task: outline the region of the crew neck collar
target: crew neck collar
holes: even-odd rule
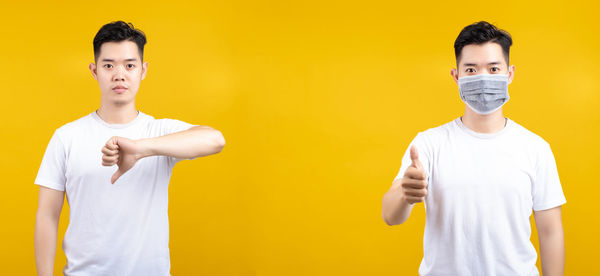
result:
[[[458,118],[454,120],[455,124],[462,130],[469,135],[478,138],[485,139],[489,139],[497,137],[505,133],[510,130],[513,126],[513,121],[509,118],[505,117],[506,119],[506,123],[504,127],[500,130],[493,133],[483,133],[477,132],[469,128],[462,122],[461,117],[458,117]]]
[[[127,123],[121,124],[110,124],[105,121],[101,118],[99,116],[96,111],[92,111],[91,115],[94,119],[102,125],[109,128],[117,129],[121,129],[126,128],[135,124],[141,120],[145,114],[142,112],[138,110],[138,114],[134,119]]]

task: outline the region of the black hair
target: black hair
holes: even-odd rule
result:
[[[478,44],[478,45],[490,42],[498,43],[502,48],[505,59],[508,67],[509,59],[509,50],[512,43],[512,39],[509,33],[503,30],[499,29],[495,26],[485,21],[480,21],[464,27],[456,39],[454,44],[455,54],[457,65],[460,58],[463,47],[470,44]]]
[[[147,42],[145,34],[139,29],[135,29],[132,23],[126,23],[122,21],[115,21],[110,23],[106,24],[100,28],[93,40],[94,56],[96,63],[100,53],[100,49],[102,44],[106,42],[118,42],[127,40],[135,43],[138,47],[140,58],[143,62],[143,54],[144,46]]]

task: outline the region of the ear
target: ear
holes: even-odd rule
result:
[[[451,69],[450,73],[453,78],[453,79],[458,86],[458,73],[457,69],[453,68],[454,69]]]
[[[90,63],[89,66],[89,68],[95,80],[98,80],[97,75],[97,68],[95,64],[94,63]]]
[[[142,73],[141,79],[142,81],[145,77],[147,72],[148,66],[148,62],[144,62],[142,65],[142,70],[141,75]]]
[[[511,84],[514,77],[515,67],[516,66],[512,65],[509,67],[508,78],[508,84]]]

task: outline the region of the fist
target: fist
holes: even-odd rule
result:
[[[427,193],[427,188],[426,175],[423,166],[419,160],[418,152],[415,146],[413,145],[410,150],[410,154],[412,162],[405,172],[404,176],[401,180],[401,185],[402,195],[405,200],[410,204],[414,204],[419,202],[423,202]]]
[[[111,184],[114,184],[118,178],[134,166],[137,160],[141,158],[141,149],[137,142],[128,138],[112,136],[101,150],[103,154],[102,159],[102,166],[112,166],[116,164],[118,168],[111,178]]]

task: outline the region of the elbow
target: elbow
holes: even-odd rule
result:
[[[221,152],[225,145],[225,139],[221,132],[217,130],[215,130],[214,148],[214,153],[218,153]]]
[[[398,221],[390,220],[389,218],[383,217],[384,222],[389,226],[399,225],[403,223],[403,221]]]
[[[222,151],[225,145],[225,141],[224,137],[220,131],[213,129],[211,129],[209,136],[205,137],[203,144],[200,148],[198,153],[194,155],[197,157],[211,155],[216,154]]]
[[[382,210],[381,214],[384,221],[388,226],[392,226],[401,224],[405,222],[408,217],[403,217],[401,210],[399,210],[393,204],[395,200],[391,198],[389,193],[385,193],[382,204]]]
[[[385,223],[389,226],[393,226],[394,224],[389,221],[384,215],[383,218],[383,219]]]
[[[564,236],[562,225],[555,225],[551,226],[543,226],[538,228],[538,235],[539,239],[543,240],[548,239],[562,239]]]
[[[387,216],[385,211],[386,210],[382,211],[382,217],[385,223],[389,226],[399,225],[403,223],[405,221],[397,221],[399,220],[392,218],[388,213]]]
[[[36,215],[35,222],[36,220],[35,227],[38,228],[42,228],[51,227],[55,228],[59,226],[58,225],[60,217],[60,210],[58,211],[53,211],[43,210],[39,207],[36,213]]]
[[[197,144],[194,150],[189,152],[190,156],[186,159],[194,159],[200,157],[216,154],[222,151],[225,145],[225,138],[221,132],[211,127],[207,126],[196,126],[191,129],[197,130],[199,134],[195,141]]]

